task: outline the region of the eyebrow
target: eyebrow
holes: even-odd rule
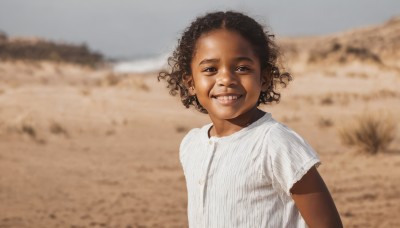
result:
[[[216,63],[220,61],[219,59],[204,59],[198,64],[200,65],[210,63]],[[248,61],[254,63],[254,62],[251,58],[243,56],[240,57],[235,58],[235,60],[239,62],[240,61]]]
[[[237,61],[248,61],[254,63],[254,62],[251,58],[247,57],[243,57],[245,56],[236,58]]]
[[[221,60],[217,59],[204,59],[198,64],[200,65],[204,64],[211,63],[219,62]]]

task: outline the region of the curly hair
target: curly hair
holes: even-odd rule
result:
[[[213,30],[224,29],[237,32],[252,44],[255,52],[260,61],[261,71],[268,86],[266,90],[261,92],[258,100],[257,105],[270,103],[274,101],[279,103],[280,97],[280,93],[276,91],[276,85],[279,84],[284,88],[292,79],[291,75],[287,72],[281,73],[277,63],[279,51],[277,46],[273,40],[274,36],[264,29],[260,24],[250,17],[238,12],[230,11],[225,12],[217,12],[209,13],[202,17],[199,17],[191,23],[189,27],[184,30],[181,39],[178,40],[178,44],[172,55],[168,59],[168,63],[171,68],[170,71],[161,71],[158,75],[158,81],[165,80],[168,84],[169,93],[174,96],[179,93],[181,101],[186,108],[193,106],[202,113],[208,113],[198,101],[196,96],[191,96],[185,83],[185,76],[191,75],[191,61],[194,56],[196,42],[200,36]]]

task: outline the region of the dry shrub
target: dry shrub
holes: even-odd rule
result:
[[[373,154],[386,150],[395,137],[396,131],[396,123],[390,116],[383,114],[365,114],[356,119],[356,121],[352,124],[347,125],[339,130],[339,135],[343,143],[350,146],[356,146],[360,148],[364,151]]]
[[[117,132],[113,129],[110,129],[106,131],[105,134],[107,136],[113,135]]]
[[[133,86],[138,89],[143,91],[147,92],[151,89],[150,88],[146,83],[144,79],[140,77],[138,77],[133,80]]]
[[[175,127],[176,132],[179,133],[188,132],[189,129],[187,127],[180,125],[179,125]]]
[[[20,134],[27,135],[33,139],[36,139],[38,134],[37,130],[38,126],[37,121],[33,119],[31,115],[29,114],[25,114],[17,117],[13,120],[8,123],[7,125],[7,129],[9,133],[15,132],[16,133]]]
[[[0,60],[20,60],[28,62],[47,60],[55,62],[64,62],[77,64],[85,66],[95,67],[103,63],[103,57],[100,53],[90,50],[86,44],[76,45],[75,44],[59,43],[44,40],[14,39],[7,39],[0,43]]]
[[[321,99],[320,103],[322,104],[320,105],[332,105],[334,102],[331,96],[329,96],[331,95],[327,96]]]
[[[376,97],[381,98],[393,98],[398,97],[398,96],[397,92],[390,90],[386,89],[382,89],[380,90],[376,93]]]
[[[319,97],[319,103],[322,105],[326,105],[341,104],[341,105],[349,103],[351,99],[355,99],[359,98],[359,94],[355,93],[340,92],[337,92],[333,93],[328,93],[324,94]]]
[[[333,126],[334,122],[330,119],[325,117],[320,117],[318,121],[318,123],[319,127],[324,128],[330,127]]]
[[[49,129],[51,133],[58,135],[62,135],[67,136],[69,135],[66,129],[60,124],[54,121],[53,120],[50,124]]]
[[[40,133],[40,125],[37,119],[32,117],[32,115],[28,113],[29,114],[23,114],[19,116],[12,120],[8,120],[6,121],[0,122],[0,127],[4,129],[6,134],[12,134],[16,133],[20,135],[25,135],[27,136],[36,142],[40,144],[44,144],[47,142],[46,141]],[[1,129],[0,129],[1,132],[3,130]]]
[[[21,123],[21,127],[20,129],[21,133],[26,134],[32,138],[36,138],[36,131],[33,125],[32,125],[28,123],[24,122],[25,123]]]
[[[120,78],[119,76],[112,73],[110,73],[106,75],[105,80],[106,84],[110,86],[114,86],[118,84],[120,82]]]
[[[346,74],[347,77],[352,78],[356,78],[367,79],[368,77],[368,75],[366,73],[362,72],[350,72]]]

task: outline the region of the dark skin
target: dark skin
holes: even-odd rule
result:
[[[231,135],[262,117],[265,113],[257,108],[257,102],[260,93],[266,86],[267,79],[261,77],[262,73],[259,60],[250,43],[239,34],[228,30],[221,29],[204,34],[196,43],[196,53],[191,63],[192,75],[185,76],[185,81],[191,95],[195,95],[202,105],[207,111],[214,125],[209,132],[209,136],[221,137]],[[295,184],[291,190],[293,200],[309,227],[328,228],[343,227],[337,210],[330,194],[324,182],[316,169],[312,168],[302,179]]]
[[[313,167],[303,176],[301,180],[296,183],[291,189],[292,197],[294,201],[302,216],[310,228],[316,227],[327,228],[338,228],[343,227],[340,217],[333,200],[322,178],[315,167]]]

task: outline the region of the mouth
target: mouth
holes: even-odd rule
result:
[[[215,99],[221,104],[226,105],[230,105],[236,103],[241,97],[242,99],[242,95],[234,94],[222,94],[224,95],[219,95],[213,96],[211,97]]]

